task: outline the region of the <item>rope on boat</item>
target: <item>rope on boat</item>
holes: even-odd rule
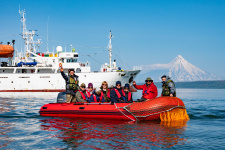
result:
[[[156,116],[160,115],[160,120],[162,121],[166,121],[185,120],[189,120],[189,117],[186,111],[186,109],[184,103],[183,105],[181,100],[177,98],[160,97],[153,100],[148,100],[143,102],[133,103],[129,105],[122,107],[122,108],[128,112],[137,120],[144,120],[148,118],[153,118]]]
[[[114,103],[114,104],[116,108],[117,109],[126,117],[133,121],[137,121],[131,118],[125,114],[120,110],[120,107],[117,107],[116,103]],[[122,106],[121,108],[123,108]]]

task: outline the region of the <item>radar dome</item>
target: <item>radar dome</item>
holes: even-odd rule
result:
[[[61,46],[57,46],[56,51],[57,49],[57,53],[62,52],[62,47]]]

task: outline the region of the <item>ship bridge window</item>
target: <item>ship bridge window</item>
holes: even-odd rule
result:
[[[81,73],[81,69],[79,68],[77,68],[75,72],[77,73]]]
[[[27,73],[27,69],[22,69],[22,73]]]
[[[77,59],[70,58],[72,59],[67,59],[67,63],[70,63],[77,62]]]

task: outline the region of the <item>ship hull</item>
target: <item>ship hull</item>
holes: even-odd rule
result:
[[[61,73],[1,73],[0,76],[0,92],[60,92],[65,91],[65,81],[61,75]],[[115,85],[116,81],[121,81],[123,85],[132,81],[132,77],[134,79],[140,71],[138,70],[130,70],[132,71],[116,72],[100,72],[80,73],[76,73],[79,77],[79,84],[84,83],[88,86],[88,83],[93,83],[94,87],[98,90],[100,88],[101,84],[103,81],[107,81],[109,85],[109,86],[114,85]]]

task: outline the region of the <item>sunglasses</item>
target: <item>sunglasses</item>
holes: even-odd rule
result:
[[[81,88],[87,88],[85,86],[81,86]]]
[[[122,86],[119,84],[115,85],[118,86]]]
[[[103,87],[105,85],[106,87],[106,84],[102,84]]]
[[[153,80],[146,80],[146,82],[151,82]]]

